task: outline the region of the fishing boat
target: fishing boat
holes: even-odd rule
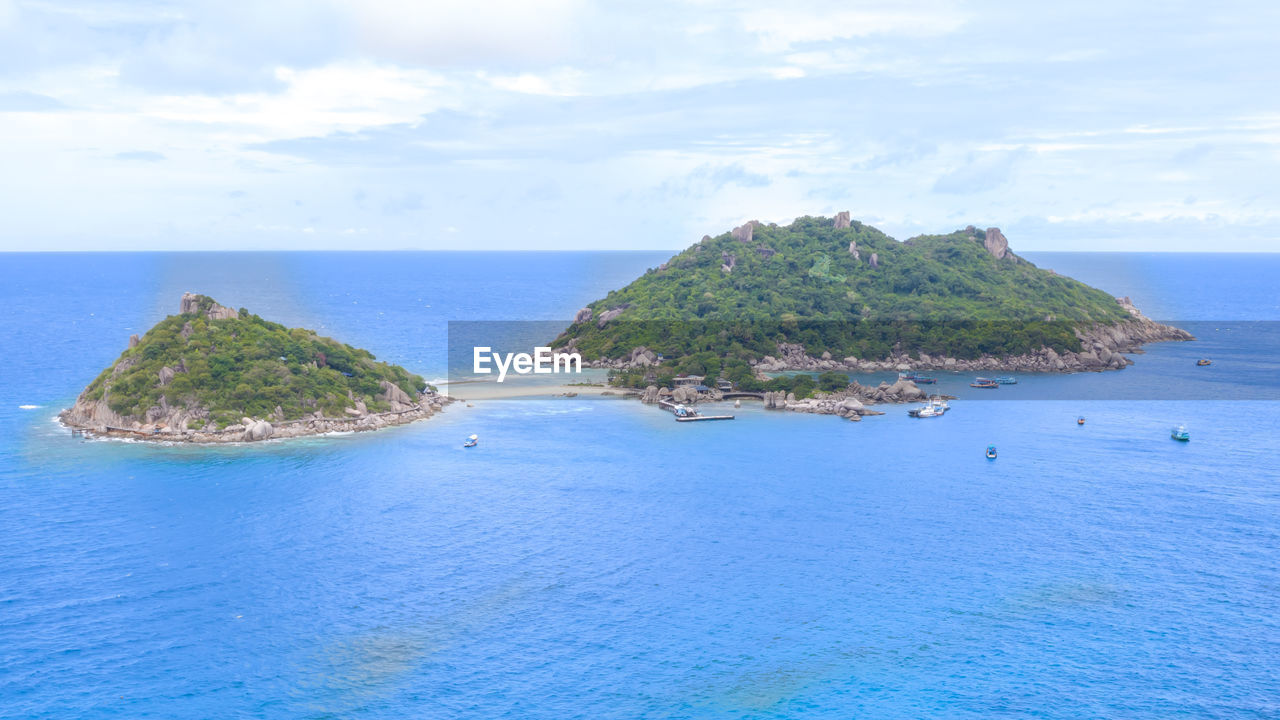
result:
[[[1177,441],[1184,442],[1188,442],[1190,438],[1189,432],[1185,425],[1179,425],[1171,430],[1171,438]]]
[[[999,389],[999,383],[994,380],[986,378],[976,378],[974,382],[970,383],[970,387],[985,389]]]
[[[1208,366],[1212,364],[1212,361],[1206,358],[1202,358],[1197,361],[1196,366]]]
[[[993,379],[997,384],[1006,385],[1011,385],[1019,383],[1016,377],[1008,376],[1003,376]]]
[[[993,460],[997,458],[997,453],[995,445],[989,445],[986,449],[985,454],[986,458]]]
[[[1085,424],[1086,420],[1084,416],[1079,416],[1077,419],[1077,425],[1081,426]]]
[[[949,409],[949,405],[943,397],[934,397],[920,407],[908,411],[909,416],[919,418],[929,418],[943,416]]]
[[[944,413],[939,411],[931,404],[927,403],[919,407],[908,411],[909,416],[917,418],[929,418],[941,416]]]
[[[934,384],[937,382],[936,378],[918,374],[919,373],[902,373],[900,372],[898,376],[899,380],[907,380],[919,384]]]
[[[478,443],[478,437],[476,434],[472,434],[464,441],[463,446],[465,448],[475,447]]]

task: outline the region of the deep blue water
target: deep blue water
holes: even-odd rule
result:
[[[963,396],[940,421],[912,421],[898,408],[859,423],[743,407],[736,422],[684,425],[629,400],[536,398],[457,405],[431,421],[377,433],[240,447],[198,448],[78,441],[51,419],[138,332],[173,310],[183,290],[201,291],[283,323],[313,327],[429,375],[443,372],[447,320],[557,320],[665,258],[663,254],[311,254],[6,255],[0,262],[0,717],[527,718],[1085,718],[1268,718],[1280,715],[1280,414],[1277,377],[1280,256],[1031,254],[1033,261],[1132,298],[1154,317],[1197,324],[1198,343],[1154,345],[1125,372],[1032,379],[996,392],[1009,403]],[[1167,432],[1178,421],[1191,427],[1192,443],[1174,443]],[[482,446],[464,452],[458,440],[474,431]],[[1002,452],[994,463],[981,456],[992,441]],[[1189,362],[1202,354],[1217,360],[1208,370]]]

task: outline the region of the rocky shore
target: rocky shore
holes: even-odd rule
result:
[[[809,355],[801,344],[780,343],[777,356],[769,355],[749,361],[758,375],[792,371],[824,372],[829,371],[862,372],[926,370],[948,370],[964,372],[1047,372],[1070,373],[1123,369],[1134,362],[1123,353],[1141,353],[1143,344],[1159,342],[1195,340],[1191,334],[1178,328],[1158,323],[1143,315],[1126,296],[1115,299],[1130,315],[1129,320],[1113,325],[1099,325],[1075,331],[1081,342],[1081,350],[1061,353],[1046,347],[1029,354],[998,357],[994,356],[966,359],[920,353],[914,356],[904,353],[895,353],[886,358],[870,359],[853,357],[835,358],[826,351],[819,356]],[[587,360],[584,366],[611,369],[644,369],[658,364],[657,355],[646,348],[636,348],[626,358]]]
[[[75,405],[59,414],[59,420],[66,426],[93,436],[167,442],[210,443],[237,443],[320,435],[330,433],[370,431],[430,418],[455,399],[430,391],[412,399],[396,386],[385,382],[383,394],[378,397],[392,406],[389,411],[369,412],[362,401],[356,400],[354,408],[347,408],[343,417],[326,417],[319,410],[306,417],[286,421],[279,413],[267,418],[241,418],[240,422],[220,429],[207,420],[208,413],[199,408],[168,407],[162,398],[161,405],[150,408],[144,421],[123,418],[109,408],[105,400],[90,401],[80,397]]]
[[[760,396],[766,409],[808,413],[837,415],[852,421],[860,421],[862,417],[885,414],[867,405],[923,402],[929,395],[912,381],[899,380],[891,384],[883,382],[876,386],[864,386],[855,381],[842,390],[828,393],[817,393],[813,398],[797,399],[793,392],[771,391],[750,394]],[[690,387],[662,388],[650,384],[639,396],[642,403],[653,404],[663,401],[685,404],[721,401],[725,399],[725,393],[714,389],[700,392]],[[740,396],[745,393],[732,393]]]

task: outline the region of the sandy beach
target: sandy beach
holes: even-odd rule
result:
[[[580,395],[602,395],[607,394],[623,396],[629,392],[602,384],[569,384],[531,380],[531,378],[509,378],[503,382],[476,380],[458,381],[438,384],[440,392],[461,401],[487,400],[526,397],[538,397],[557,396],[573,393]]]

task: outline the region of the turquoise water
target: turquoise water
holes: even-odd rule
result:
[[[612,398],[534,398],[459,405],[433,420],[377,433],[238,447],[200,448],[78,441],[56,427],[51,417],[126,345],[194,289],[285,323],[315,327],[428,375],[443,373],[448,320],[555,320],[664,259],[663,254],[311,254],[12,255],[0,260],[0,334],[6,370],[0,389],[0,717],[710,718],[1274,717],[1280,714],[1280,459],[1276,363],[1280,257],[1038,254],[1031,259],[1134,300],[1156,317],[1197,323],[1198,343],[1157,345],[1123,373],[1025,379],[994,398],[961,397],[942,420],[913,421],[898,409],[860,423],[744,407],[735,422],[680,425],[652,408]],[[1188,445],[1169,440],[1168,427],[1183,421],[1193,432]],[[475,431],[481,447],[462,451],[459,439]],[[1202,354],[1216,358],[1207,373],[1190,362]],[[1001,448],[995,463],[981,456],[988,442]]]

